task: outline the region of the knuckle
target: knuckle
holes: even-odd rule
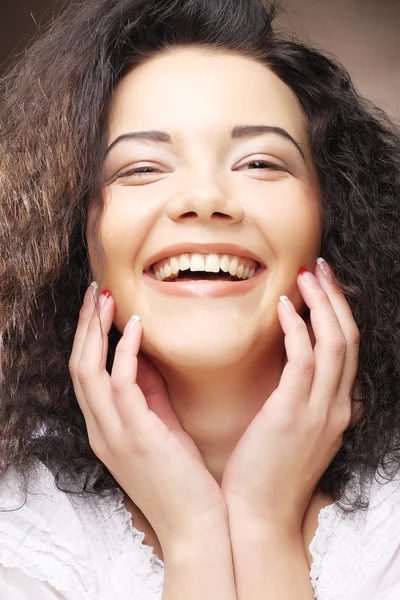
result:
[[[326,429],[328,422],[328,414],[322,411],[319,411],[312,414],[309,421],[309,426],[311,431],[323,431]]]
[[[137,432],[132,441],[132,445],[135,455],[139,457],[147,457],[149,454],[149,437],[146,431],[142,431]]]
[[[345,353],[347,348],[347,344],[345,339],[343,338],[337,338],[339,339],[332,340],[330,344],[330,349],[333,354],[337,356],[343,356]]]
[[[285,434],[292,434],[298,427],[299,420],[297,413],[289,411],[289,412],[280,415],[277,423],[280,431]]]
[[[315,366],[315,362],[314,355],[311,353],[306,353],[299,355],[296,360],[296,363],[298,367],[301,371],[306,372],[308,373],[313,371]]]
[[[96,379],[97,375],[93,370],[93,369],[81,361],[76,368],[76,376],[78,380],[83,387],[89,385]]]
[[[119,377],[111,376],[111,388],[113,392],[117,394],[121,394],[126,391],[128,383],[129,383],[128,378],[121,375],[117,376]]]
[[[349,332],[349,343],[355,346],[359,346],[360,344],[360,334],[359,330],[357,326],[352,326]]]

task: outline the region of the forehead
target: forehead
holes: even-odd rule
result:
[[[252,123],[283,127],[300,142],[306,144],[306,118],[294,93],[267,67],[251,58],[223,51],[189,47],[165,51],[136,67],[125,76],[115,89],[109,113],[109,134],[111,139],[134,129],[163,129],[174,135],[202,136],[212,131],[214,136],[224,134],[233,124]]]

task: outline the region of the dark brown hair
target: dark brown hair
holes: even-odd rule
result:
[[[274,71],[295,93],[308,120],[311,149],[320,177],[323,209],[323,244],[321,253],[331,265],[352,309],[361,334],[359,373],[363,407],[360,419],[347,430],[341,450],[323,476],[318,487],[338,499],[343,495],[353,470],[363,478],[380,467],[390,478],[399,468],[400,393],[399,374],[400,269],[399,262],[400,137],[398,128],[379,110],[358,95],[345,69],[313,48],[275,34],[272,28],[273,7],[258,0],[90,0],[72,5],[24,55],[2,81],[0,149],[0,351],[0,471],[12,465],[24,472],[32,460],[39,458],[55,469],[57,485],[67,491],[99,493],[119,486],[90,448],[83,416],[76,401],[67,366],[83,295],[92,278],[88,259],[86,233],[89,199],[95,199],[98,219],[101,212],[100,176],[107,131],[107,112],[114,87],[128,71],[155,54],[177,46],[197,46],[226,50],[254,58]],[[119,335],[114,329],[110,337],[109,365]],[[65,482],[78,480],[78,475],[87,476],[80,489]],[[361,497],[353,505],[361,508]]]

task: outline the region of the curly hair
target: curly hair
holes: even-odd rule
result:
[[[86,240],[89,235],[101,253],[95,230],[102,210],[100,174],[106,145],[108,109],[115,86],[128,71],[157,54],[176,47],[195,46],[236,53],[253,58],[276,73],[295,93],[307,119],[310,145],[320,180],[323,218],[322,254],[330,263],[352,309],[361,337],[358,377],[361,393],[359,416],[346,432],[339,452],[320,480],[317,488],[339,500],[345,495],[353,473],[359,473],[361,482],[379,470],[389,479],[399,470],[400,390],[399,336],[400,308],[399,262],[400,130],[385,113],[358,95],[345,68],[322,53],[287,36],[279,35],[272,28],[276,7],[261,0],[87,0],[79,4],[72,4],[26,52],[2,81],[0,140],[0,349],[0,473],[12,466],[24,473],[37,458],[54,468],[58,488],[68,493],[106,493],[120,486],[89,446],[85,422],[73,391],[68,365],[83,295],[92,278]],[[93,198],[97,217],[87,233],[88,207]],[[108,367],[111,363],[119,333],[111,329]],[[362,493],[353,499],[353,510],[366,506]]]

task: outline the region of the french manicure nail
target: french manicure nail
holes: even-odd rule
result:
[[[331,280],[332,276],[332,272],[327,262],[321,257],[319,258],[318,258],[316,262],[321,271],[325,277],[326,279]]]
[[[288,298],[287,296],[283,295],[279,298],[282,303],[287,311],[290,313],[295,313],[296,311],[292,303]]]
[[[126,325],[124,329],[124,335],[128,336],[132,333],[135,328],[136,324],[140,321],[140,317],[137,315],[133,315],[129,320]]]

